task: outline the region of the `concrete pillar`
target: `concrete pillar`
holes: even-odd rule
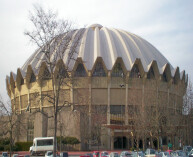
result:
[[[132,149],[134,146],[134,137],[132,136],[131,141]]]
[[[34,137],[45,137],[47,136],[47,132],[48,120],[47,116],[41,113],[37,113],[35,114],[34,125]]]
[[[30,90],[28,88],[28,103],[26,107],[30,106],[29,107],[29,112],[31,112],[30,109],[31,111],[30,100]]]
[[[110,102],[111,104],[110,99],[110,93],[111,83],[111,79],[110,72],[108,72],[108,89],[107,87],[108,92],[107,90],[108,96],[108,100],[107,104],[108,102],[107,107],[107,125],[110,125]]]
[[[145,89],[144,85],[145,86],[143,82],[142,91],[142,109],[144,112],[144,98],[145,90],[144,87]]]
[[[92,105],[91,107],[92,103],[92,82],[91,78],[92,80],[91,73],[90,71],[88,75],[89,77],[89,88],[88,86],[89,90],[89,112],[88,110],[89,114],[88,112],[89,116],[89,132],[88,130],[90,136],[91,133],[91,124],[92,126],[91,121],[91,109]],[[89,150],[91,150],[91,145],[89,144]],[[90,144],[91,141],[89,141]]]
[[[125,125],[128,125],[128,82],[126,85],[126,89],[125,102]]]
[[[70,88],[70,101],[72,105],[74,103],[73,98],[73,84]]]
[[[115,131],[111,130],[111,150],[114,150],[114,132]]]
[[[126,139],[127,143],[126,145],[128,146],[125,148],[129,150],[131,146],[130,145],[129,141],[130,137],[129,135],[126,136],[127,140]]]
[[[167,107],[168,109],[170,105],[169,104],[169,96],[170,98],[169,87],[167,93],[168,94]]]
[[[71,108],[72,112],[74,109],[74,97],[73,93],[74,95],[73,90],[73,85],[71,85],[70,90],[70,96]]]
[[[19,111],[21,115],[21,92],[19,92]]]
[[[40,105],[39,103],[40,107],[40,111],[42,111],[42,106],[43,106],[42,102],[43,104],[42,99],[42,90],[41,85],[39,90],[40,96]]]
[[[13,103],[13,109],[16,114],[16,109],[15,111],[16,107],[16,102],[15,93],[13,93],[13,99],[14,103],[13,101],[14,105]]]
[[[110,102],[111,104],[110,99],[110,95],[111,81],[111,76],[109,71],[108,74],[108,79],[107,84],[108,82],[107,93],[108,94],[107,101],[107,125],[110,125],[110,115],[111,117],[110,112]],[[111,134],[112,136],[111,131],[111,130],[112,129],[108,128],[108,142],[107,140],[108,146],[106,147],[110,150],[112,150],[111,148],[112,142],[111,144],[112,139]]]
[[[107,149],[110,150],[111,150],[111,129],[109,128],[107,128]]]

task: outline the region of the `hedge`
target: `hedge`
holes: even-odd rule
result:
[[[15,145],[16,146],[18,151],[29,151],[29,149],[33,144],[33,142],[16,142]]]
[[[69,137],[71,136],[63,137],[62,135],[61,139],[61,143],[64,144],[70,144],[73,145],[78,144],[81,142],[75,137]],[[60,137],[57,137],[57,141],[59,145],[60,142]]]

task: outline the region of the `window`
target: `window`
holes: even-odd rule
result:
[[[123,125],[124,123],[125,108],[125,106],[123,105],[111,105],[110,108],[110,116],[111,114],[110,123],[112,124],[116,124]]]
[[[24,80],[21,76],[21,80],[20,85],[23,85],[24,84]]]
[[[46,68],[45,68],[42,78],[44,80],[49,80],[51,77],[49,70]]]
[[[78,64],[77,68],[74,75],[76,77],[85,77],[86,76],[86,72],[84,67],[83,64],[79,63],[81,64]]]
[[[59,70],[58,74],[57,75],[57,79],[62,78],[67,78],[68,76],[68,74],[65,68],[64,67],[60,67]]]
[[[30,80],[30,84],[31,83],[36,81],[36,77],[33,72],[32,72]]]
[[[141,78],[141,75],[137,64],[134,64],[134,65],[130,73],[130,78]]]
[[[110,108],[110,113],[113,114],[125,114],[125,105],[111,105]]]
[[[155,79],[155,76],[154,71],[152,66],[147,74],[147,79]]]
[[[111,76],[114,77],[123,77],[124,74],[120,63],[117,63],[113,69]]]
[[[175,74],[175,78],[174,76],[172,83],[174,84],[177,84],[178,82]]]
[[[105,77],[106,75],[105,71],[104,70],[103,66],[101,62],[98,62],[95,67],[94,71],[92,75],[94,77]]]
[[[165,82],[167,82],[167,78],[165,70],[162,76],[162,80]]]
[[[46,146],[53,145],[53,139],[46,139],[42,140],[37,140],[37,146]]]

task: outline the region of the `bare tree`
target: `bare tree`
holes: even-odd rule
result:
[[[186,125],[186,130],[184,130],[186,133],[186,139],[187,139],[186,143],[190,145],[191,141],[190,143],[191,136],[192,137],[191,133],[191,129],[192,125],[191,127],[192,120],[191,122],[192,115],[191,110],[192,112],[193,104],[193,91],[192,82],[190,81],[189,80],[188,85],[186,91],[186,92],[183,98],[184,98],[183,101],[183,115],[180,122],[182,125],[183,123],[185,127]]]
[[[66,20],[62,20],[57,18],[57,14],[50,10],[47,13],[41,6],[34,6],[34,12],[30,14],[30,20],[34,26],[34,30],[30,31],[25,31],[25,35],[29,37],[31,41],[37,45],[39,49],[39,53],[42,54],[40,58],[35,58],[42,61],[46,63],[47,67],[48,68],[46,72],[42,73],[41,78],[47,79],[51,80],[52,91],[42,94],[40,98],[45,99],[53,106],[54,128],[54,157],[56,156],[56,143],[57,125],[57,121],[58,113],[65,105],[69,104],[69,100],[63,100],[66,99],[60,95],[66,94],[62,92],[62,86],[68,86],[69,88],[72,83],[72,80],[70,76],[69,71],[70,64],[76,60],[75,55],[77,52],[77,48],[79,41],[81,37],[81,33],[75,33],[70,22]],[[66,54],[68,56],[66,65],[63,64],[63,59]],[[59,66],[56,65],[59,64]]]
[[[23,126],[23,121],[22,120],[19,116],[12,112],[11,105],[9,103],[5,103],[0,95],[0,124],[1,128],[0,135],[2,137],[8,137],[10,142],[9,144],[10,148],[10,157],[11,157],[13,151],[14,143],[14,142],[16,138],[20,133],[19,127],[20,129],[22,124]],[[21,127],[23,128],[25,127]]]
[[[92,127],[91,132],[91,136],[92,140],[93,140],[97,141],[94,143],[97,144],[99,150],[99,146],[103,143],[101,143],[101,138],[104,134],[103,128],[104,129],[103,125],[107,123],[107,117],[106,115],[107,111],[107,107],[103,105],[93,105],[92,107],[91,116],[92,120],[91,129]]]
[[[187,114],[186,115],[190,113],[190,111],[193,106],[192,107],[193,101],[193,94],[192,89],[193,91],[192,83],[193,82],[189,81],[186,91],[185,96],[184,94],[183,105],[183,114]]]

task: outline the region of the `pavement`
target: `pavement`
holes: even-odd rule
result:
[[[69,156],[72,157],[77,157],[83,155],[87,153],[93,153],[93,151],[67,151]],[[23,155],[30,155],[30,152],[28,151],[20,151],[16,152],[13,152],[12,155],[14,154]],[[116,152],[120,153],[122,151],[117,150],[119,151],[113,151]],[[110,154],[111,151],[106,151]],[[32,157],[37,157],[35,156],[29,156]],[[45,157],[43,156],[37,156],[40,157]],[[0,152],[0,154],[2,154],[2,152]],[[103,152],[101,151],[100,151],[98,152]],[[1,157],[1,155],[0,156]]]
[[[90,153],[92,151],[68,151],[68,155],[71,157],[75,157],[86,154],[86,153]],[[12,155],[14,154],[23,155],[30,155],[30,152],[28,151],[20,151],[16,152],[13,152]],[[29,156],[32,157],[37,157],[35,156]],[[37,156],[40,157],[44,157],[42,156]],[[0,152],[0,154],[2,154],[2,152]],[[4,152],[6,152],[5,150]],[[1,155],[0,156],[1,157]]]

